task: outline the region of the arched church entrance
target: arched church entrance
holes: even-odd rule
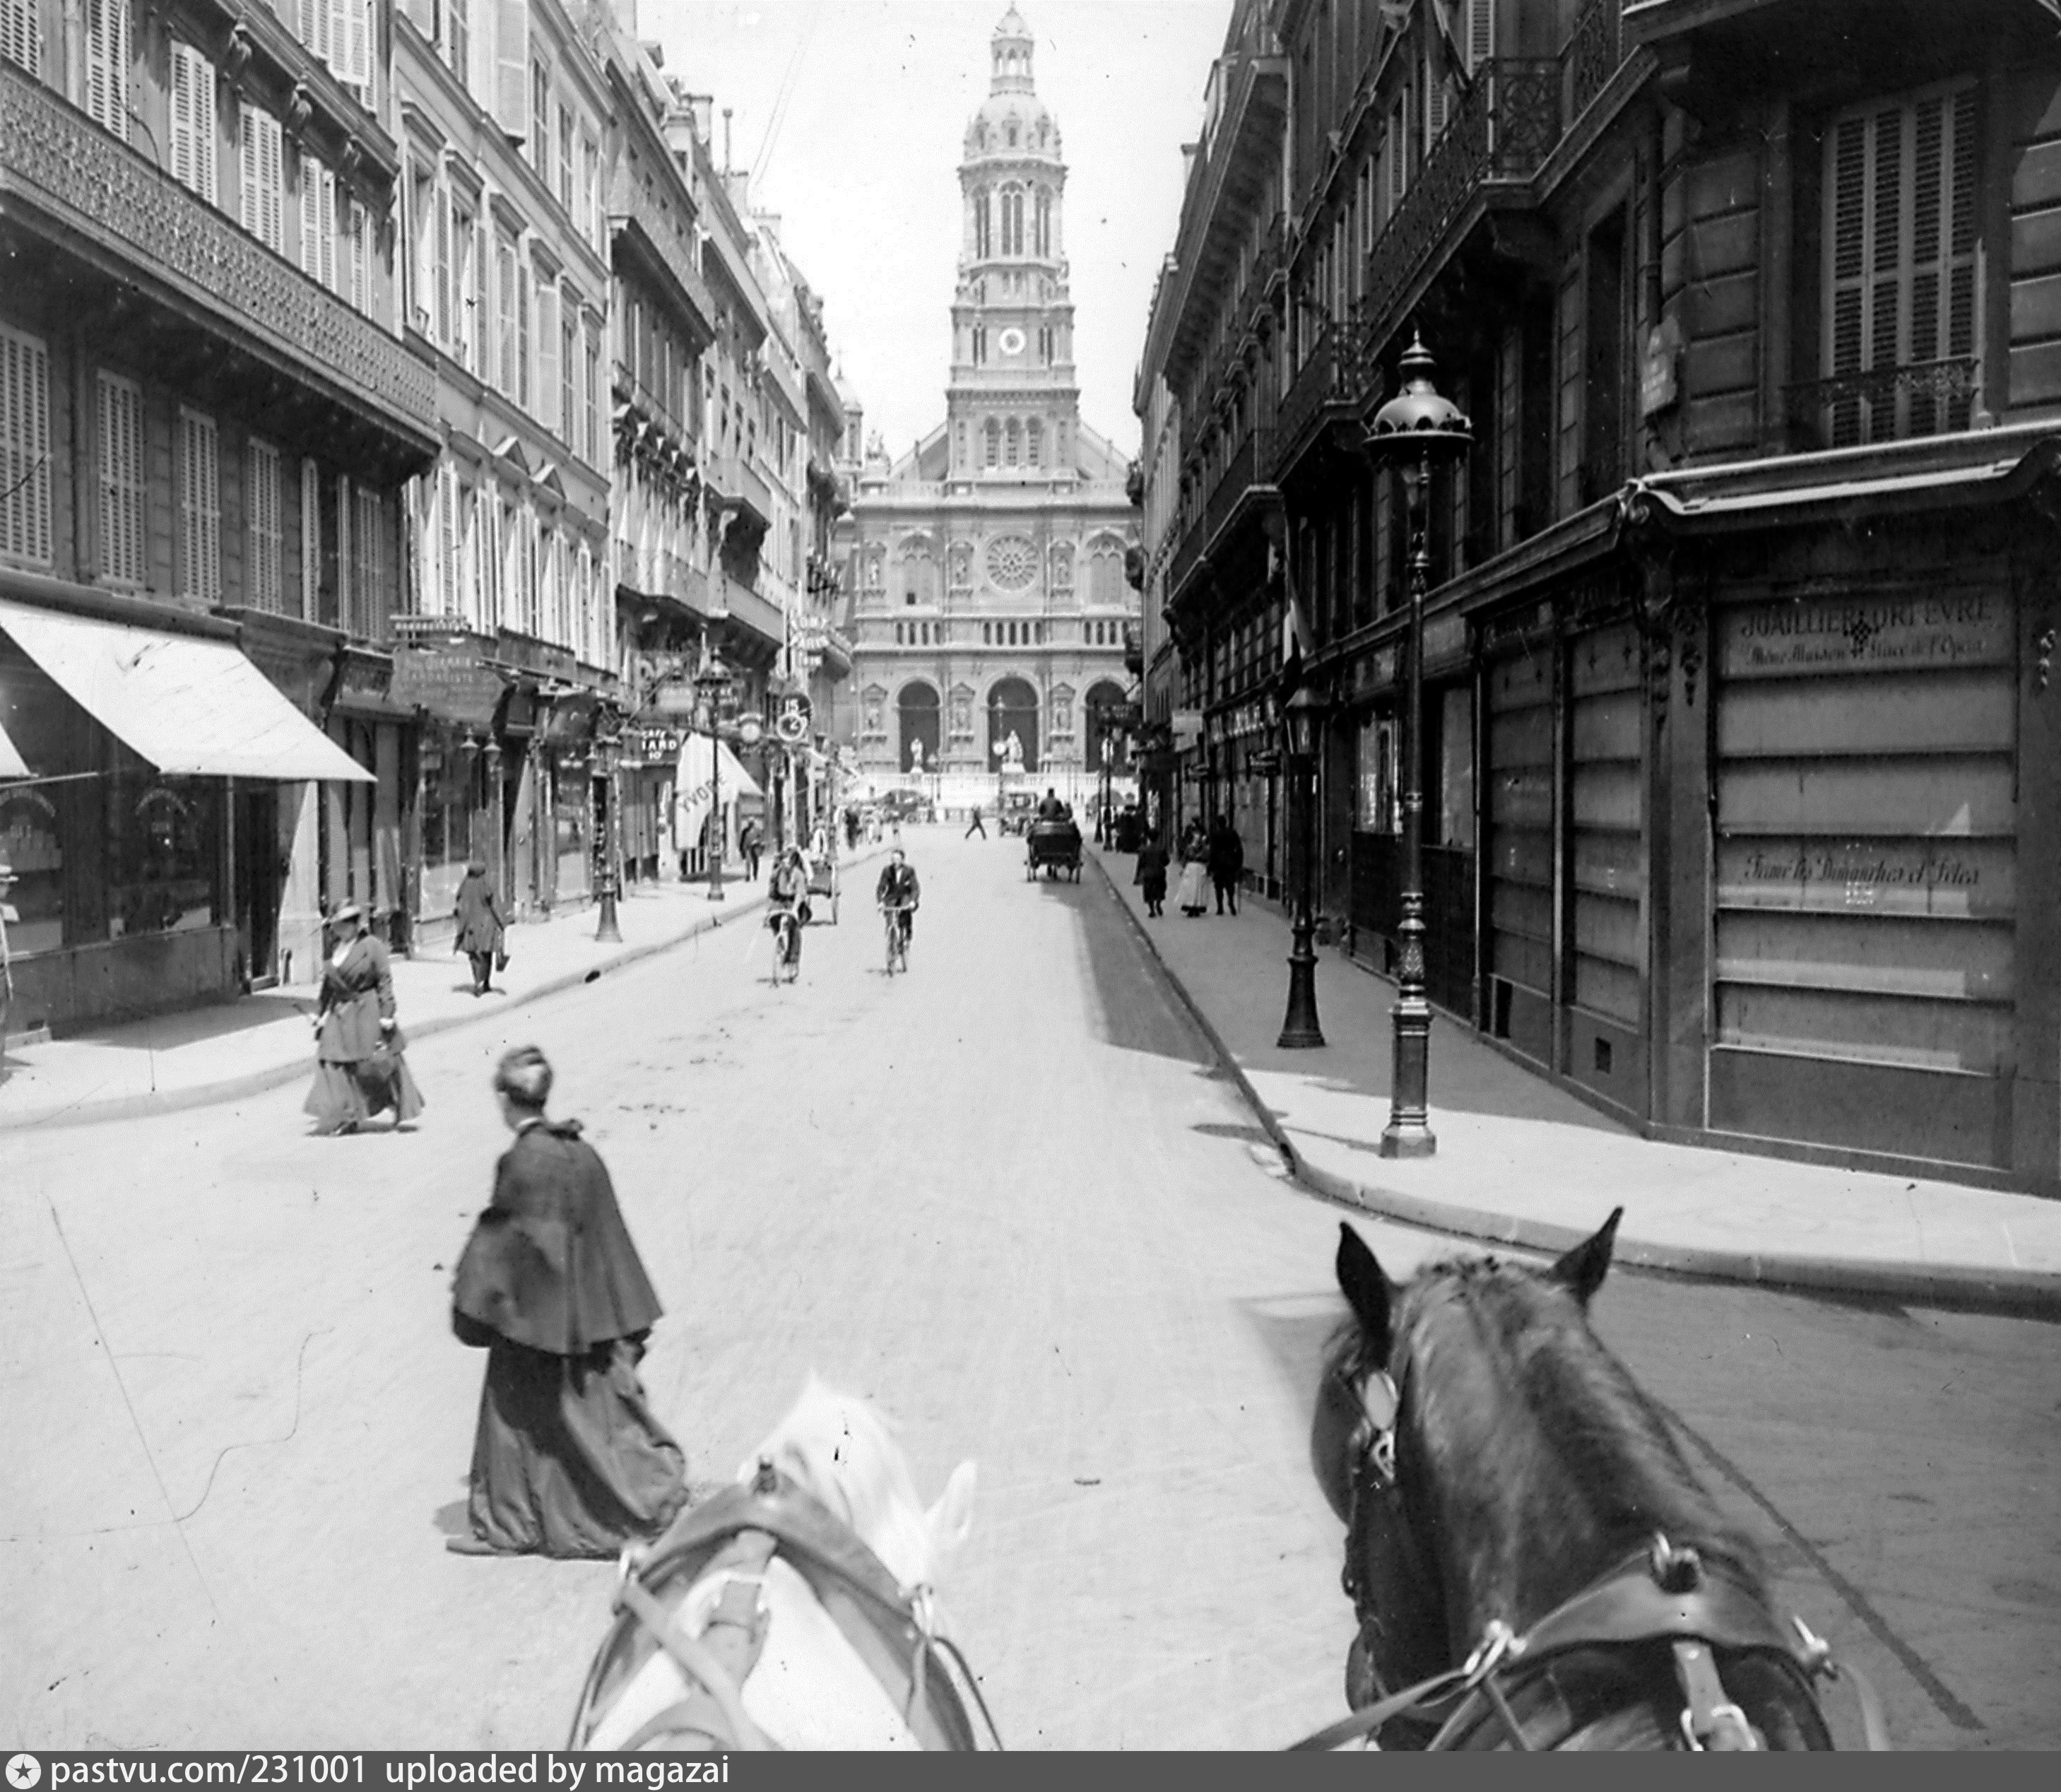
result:
[[[941,742],[940,698],[936,688],[919,680],[902,687],[897,702],[898,729],[898,770],[905,772],[932,773],[940,769],[938,762]]]
[[[1007,742],[1014,733],[1020,746],[1022,766],[1028,773],[1039,770],[1039,702],[1035,690],[1026,680],[1013,677],[1002,679],[991,689],[988,698],[989,763],[992,769],[1001,770],[1008,762]]]
[[[1087,692],[1083,707],[1087,722],[1087,771],[1091,775],[1099,775],[1103,768],[1105,731],[1116,725],[1114,719],[1128,707],[1123,690],[1112,681],[1097,681]],[[1127,736],[1117,735],[1110,740],[1110,768],[1114,774],[1127,775],[1131,767]]]

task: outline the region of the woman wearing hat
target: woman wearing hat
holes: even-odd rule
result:
[[[496,958],[503,947],[506,922],[498,908],[497,895],[488,878],[483,860],[470,860],[455,894],[454,910],[458,926],[454,949],[468,954],[473,976],[474,996],[487,994]]]
[[[509,1052],[494,1079],[503,1119],[515,1139],[498,1162],[492,1197],[456,1267],[452,1326],[461,1342],[489,1351],[473,1451],[467,1531],[446,1545],[458,1554],[613,1558],[630,1539],[656,1535],[687,1501],[685,1454],[652,1412],[637,1374],[648,1333],[662,1310],[625,1225],[604,1163],[574,1121],[551,1122],[545,1113],[554,1075],[542,1053],[532,1046]]]
[[[402,1057],[404,1042],[398,1028],[390,959],[384,944],[364,932],[362,910],[357,903],[346,903],[330,918],[337,942],[326,967],[317,1011],[318,1062],[316,1076],[303,1110],[316,1118],[318,1136],[352,1131],[376,1113],[391,1107],[396,1126],[422,1112],[425,1103]]]

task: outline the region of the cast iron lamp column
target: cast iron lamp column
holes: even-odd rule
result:
[[[724,901],[722,878],[723,850],[723,826],[720,798],[720,765],[722,710],[732,690],[732,677],[714,652],[694,682],[706,706],[711,744],[711,828],[713,843],[710,850],[708,901]]]
[[[1287,1006],[1278,1049],[1318,1048],[1326,1045],[1319,1020],[1315,993],[1316,957],[1313,947],[1314,922],[1311,898],[1315,758],[1325,705],[1307,684],[1299,685],[1286,705],[1284,716],[1292,777],[1300,813],[1297,826],[1298,886],[1290,958],[1291,976]]]
[[[618,778],[617,736],[602,738],[596,746],[603,766],[605,798],[607,805],[599,894],[600,898],[598,924],[595,939],[597,943],[622,943],[617,909],[619,887]]]
[[[1419,337],[1401,359],[1403,390],[1378,411],[1366,434],[1366,447],[1376,461],[1397,468],[1406,490],[1410,536],[1407,646],[1409,670],[1403,742],[1403,850],[1399,964],[1393,1022],[1391,1114],[1379,1146],[1384,1158],[1418,1158],[1434,1154],[1437,1142],[1428,1126],[1428,1064],[1431,1013],[1426,989],[1424,900],[1422,858],[1423,610],[1429,580],[1428,513],[1433,474],[1441,464],[1460,464],[1471,445],[1471,422],[1437,391],[1431,377],[1434,363]]]

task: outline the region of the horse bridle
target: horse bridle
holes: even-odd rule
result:
[[[1763,1745],[1743,1710],[1724,1690],[1712,1644],[1732,1640],[1657,1629],[1642,1635],[1623,1634],[1623,1618],[1639,1607],[1641,1584],[1673,1596],[1692,1596],[1723,1571],[1706,1565],[1693,1548],[1675,1546],[1658,1532],[1648,1546],[1577,1592],[1521,1635],[1494,1618],[1463,1663],[1396,1692],[1387,1692],[1370,1658],[1368,1668],[1382,1698],[1291,1746],[1295,1750],[1324,1750],[1371,1738],[1385,1724],[1400,1718],[1438,1722],[1432,1750],[1462,1727],[1474,1698],[1485,1702],[1518,1751],[1534,1749],[1511,1706],[1503,1680],[1519,1660],[1538,1663],[1575,1648],[1667,1640],[1684,1702],[1679,1721],[1684,1742],[1691,1750],[1752,1750]],[[1331,1370],[1332,1379],[1359,1410],[1347,1444],[1349,1498],[1347,1559],[1342,1578],[1364,1636],[1381,1624],[1361,1573],[1363,1508],[1371,1494],[1406,1534],[1407,1557],[1422,1575],[1424,1559],[1421,1542],[1408,1526],[1396,1464],[1395,1439],[1403,1411],[1402,1390],[1384,1368],[1352,1377],[1342,1366]],[[1870,1750],[1891,1749],[1879,1697],[1857,1667],[1835,1664],[1828,1643],[1792,1616],[1797,1643],[1789,1644],[1763,1611],[1770,1634],[1751,1639],[1754,1646],[1787,1663],[1807,1694],[1816,1680],[1835,1681],[1843,1672],[1854,1683]]]

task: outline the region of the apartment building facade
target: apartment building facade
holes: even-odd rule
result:
[[[1239,703],[1257,689],[1263,727],[1292,597],[1307,627],[1307,670],[1331,708],[1318,822],[1322,906],[1353,951],[1392,963],[1399,916],[1401,702],[1407,676],[1407,531],[1394,482],[1367,457],[1365,428],[1419,334],[1474,430],[1473,449],[1431,507],[1434,589],[1424,624],[1426,894],[1432,999],[1532,1067],[1654,1134],[2040,1187],[2061,1179],[2061,1026],[2047,966],[2056,948],[2050,622],[2037,566],[2050,554],[2055,427],[2055,15],[2045,4],[1717,4],[1710,0],[1361,6],[1286,0],[1237,8],[1219,74],[1223,115],[1199,153],[1140,389],[1161,376],[1180,407],[1183,458],[1172,522],[1155,545],[1170,574],[1157,686],[1211,723],[1169,793],[1188,807],[1247,801],[1235,752]],[[1270,160],[1280,166],[1278,212],[1255,198]]]
[[[311,0],[269,10],[194,0],[144,6],[124,0],[7,0],[0,22],[0,723],[10,778],[0,788],[0,854],[16,871],[14,1025],[65,1028],[318,975],[324,912],[354,900],[392,937],[403,937],[402,729],[387,701],[391,618],[405,606],[404,487],[438,450],[430,371],[396,334],[394,245],[402,163],[388,117],[387,10],[364,0]]]

